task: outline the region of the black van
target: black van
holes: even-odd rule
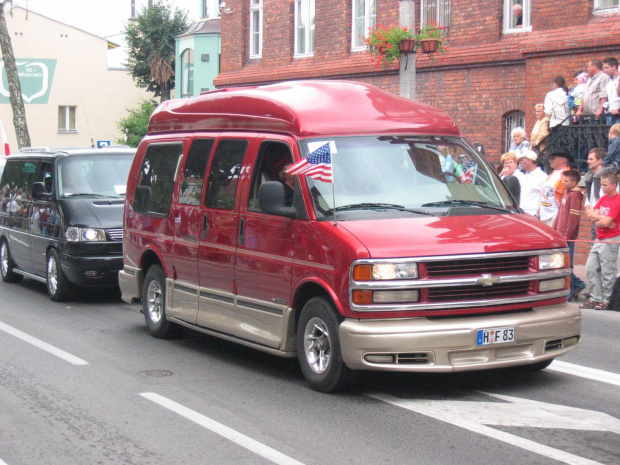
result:
[[[24,276],[46,283],[49,296],[54,301],[67,300],[71,295],[73,286],[118,286],[118,271],[123,268],[122,237],[123,205],[128,174],[136,149],[121,147],[49,150],[28,150],[9,156],[0,183],[0,273],[4,282],[20,282]]]

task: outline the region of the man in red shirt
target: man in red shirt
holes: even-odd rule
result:
[[[620,196],[617,192],[618,181],[615,173],[608,172],[601,175],[601,187],[603,194],[593,209],[588,212],[588,218],[595,222],[596,228],[597,241],[592,246],[586,265],[587,277],[591,298],[579,307],[584,308],[593,308],[599,310],[603,310],[608,308],[613,286],[617,276],[617,264],[620,236]]]

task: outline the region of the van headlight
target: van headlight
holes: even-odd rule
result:
[[[569,266],[569,261],[568,254],[564,252],[556,252],[558,253],[539,255],[539,270],[543,270],[563,268]]]
[[[416,262],[378,262],[371,264],[357,264],[353,266],[353,280],[358,281],[394,280],[418,279],[418,267]]]
[[[101,229],[88,228],[68,227],[66,231],[66,240],[72,242],[87,241],[85,242],[106,241],[106,235],[105,230]]]

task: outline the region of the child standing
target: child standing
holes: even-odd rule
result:
[[[575,245],[575,241],[578,236],[583,197],[581,190],[578,186],[581,176],[579,172],[575,170],[568,170],[563,173],[562,182],[565,190],[564,191],[558,213],[553,224],[553,228],[559,232],[568,243],[571,269],[573,268],[573,260]],[[578,295],[585,287],[585,283],[571,271],[569,300],[577,300]]]

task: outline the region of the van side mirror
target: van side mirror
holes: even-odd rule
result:
[[[44,182],[35,182],[32,186],[32,198],[35,200],[49,200],[51,196],[46,191],[45,185]]]
[[[262,212],[293,219],[296,218],[297,214],[295,207],[286,206],[284,185],[278,181],[270,181],[261,184],[258,194],[259,206]]]

